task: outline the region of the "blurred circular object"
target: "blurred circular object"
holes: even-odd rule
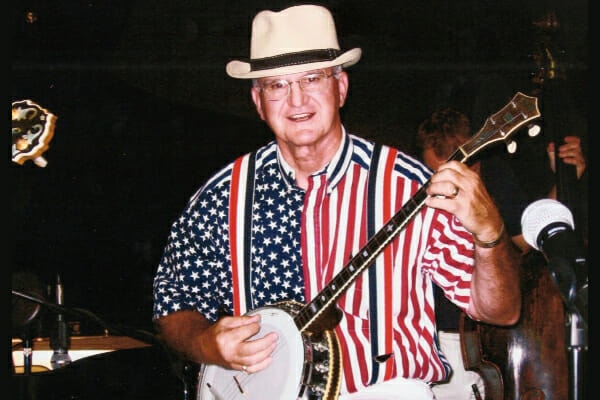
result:
[[[40,312],[41,304],[31,300],[21,297],[13,293],[12,300],[12,310],[11,308],[13,333],[20,334],[23,329],[33,321]],[[12,290],[28,295],[41,301],[45,300],[45,286],[39,277],[33,273],[20,271],[12,273]]]

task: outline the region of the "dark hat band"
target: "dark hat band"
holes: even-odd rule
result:
[[[310,50],[298,52],[263,58],[250,60],[251,71],[265,70],[293,65],[305,64],[335,60],[342,52],[336,49],[322,49],[318,50]]]

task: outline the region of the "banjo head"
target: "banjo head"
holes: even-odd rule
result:
[[[296,326],[292,316],[284,310],[274,307],[266,307],[253,310],[248,315],[261,314],[261,330],[252,338],[259,338],[270,332],[276,332],[278,336],[278,343],[273,355],[273,361],[267,368],[256,373],[248,374],[240,371],[226,369],[218,366],[208,365],[201,371],[198,391],[199,395],[197,400],[210,400],[233,399],[248,400],[281,399],[297,399],[300,392],[305,358],[305,347],[303,337]]]

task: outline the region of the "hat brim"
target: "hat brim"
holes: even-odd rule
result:
[[[361,48],[354,48],[342,54],[333,60],[319,62],[296,64],[292,65],[280,66],[274,68],[251,71],[251,65],[247,62],[236,60],[230,61],[226,66],[226,72],[231,77],[241,79],[251,79],[272,76],[291,74],[318,69],[331,67],[339,65],[346,67],[353,65],[360,60],[362,52]]]

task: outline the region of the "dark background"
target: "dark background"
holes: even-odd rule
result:
[[[45,155],[49,165],[42,169],[29,161],[22,166],[9,161],[9,272],[30,272],[47,285],[53,285],[57,273],[63,278],[65,305],[89,310],[110,322],[136,328],[151,329],[152,279],[171,225],[189,198],[213,171],[235,157],[272,139],[254,112],[249,95],[249,83],[227,77],[224,66],[230,59],[248,57],[250,22],[258,10],[289,5],[293,2],[259,1],[250,2],[129,0],[38,0],[12,2],[10,101],[31,99],[57,116],[55,134]],[[516,91],[529,92],[536,66],[531,57],[536,38],[531,21],[549,11],[555,11],[561,24],[556,40],[557,54],[568,72],[569,96],[584,127],[587,121],[588,81],[588,1],[488,1],[476,0],[323,1],[334,12],[342,48],[363,47],[362,61],[349,69],[351,84],[349,98],[342,112],[349,131],[411,151],[418,123],[433,109],[452,101],[471,115],[476,131],[487,116],[505,105]],[[520,155],[514,165],[534,171],[546,167],[539,158]],[[520,148],[540,149],[546,139],[519,139]],[[85,334],[95,333],[99,326],[82,320]],[[36,23],[26,23],[25,14],[29,9],[37,15]],[[529,181],[533,196],[537,192],[536,178]],[[477,103],[471,88],[478,90]]]

